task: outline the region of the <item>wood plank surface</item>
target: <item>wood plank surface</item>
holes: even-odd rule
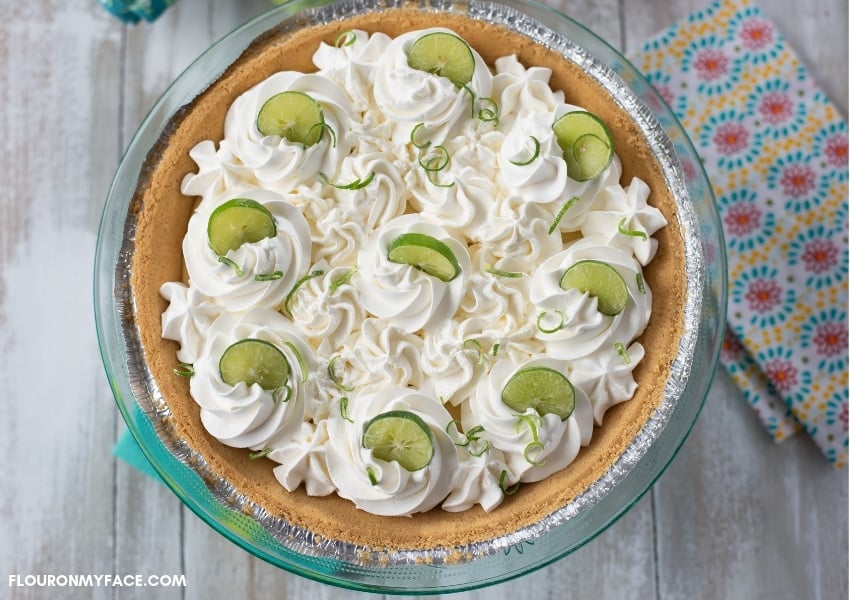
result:
[[[91,305],[91,270],[100,209],[119,159],[141,120],[170,82],[213,41],[270,6],[267,0],[181,0],[153,24],[122,25],[92,0],[0,1],[4,17],[0,24],[0,119],[3,149],[0,159],[5,185],[0,186],[0,420],[4,425],[0,451],[0,598],[145,598],[348,599],[381,597],[329,587],[282,571],[242,551],[203,523],[163,486],[112,457],[111,449],[123,427],[103,371],[96,342]],[[774,446],[729,378],[720,371],[696,427],[673,464],[643,499],[602,535],[563,560],[519,579],[489,588],[450,595],[458,599],[483,600],[490,597],[553,598],[842,598],[848,597],[848,472],[832,469],[804,435]],[[848,66],[847,3],[815,0],[802,9],[797,1],[760,2],[829,96],[847,113]],[[546,0],[629,53],[658,31],[708,4],[708,0]],[[44,588],[7,585],[9,575],[70,574],[186,574],[186,588]]]

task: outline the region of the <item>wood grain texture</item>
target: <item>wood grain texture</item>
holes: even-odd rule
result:
[[[213,41],[270,6],[266,0],[181,0],[153,24],[122,25],[89,0],[45,0],[41,2],[7,2],[0,26],[0,119],[3,149],[0,160],[5,185],[0,186],[0,421],[6,429],[0,445],[0,597],[15,598],[268,598],[365,599],[381,597],[328,587],[279,570],[231,544],[192,514],[164,487],[112,458],[111,448],[122,426],[100,363],[91,310],[91,268],[99,213],[118,160],[141,120],[170,82]],[[451,598],[477,600],[489,597],[558,598],[569,596],[603,598],[847,598],[847,472],[833,470],[803,435],[777,446],[770,441],[731,381],[720,372],[695,430],[667,472],[637,505],[599,537],[561,561],[522,578],[490,588],[455,594]],[[847,113],[847,3],[815,0],[803,10],[792,0],[760,2],[831,98]],[[657,31],[707,4],[709,0],[547,0],[547,4],[572,16],[628,53]],[[187,588],[53,589],[6,587],[8,574],[186,574]]]

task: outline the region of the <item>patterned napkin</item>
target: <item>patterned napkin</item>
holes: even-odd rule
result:
[[[774,26],[747,0],[719,0],[648,41],[633,60],[678,116],[701,157],[716,196],[725,234],[729,266],[729,297],[727,330],[721,361],[773,438],[779,442],[803,428],[832,463],[846,465],[848,440],[848,126],[834,105],[827,99]]]

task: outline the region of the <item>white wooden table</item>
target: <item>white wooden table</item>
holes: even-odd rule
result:
[[[106,14],[94,0],[0,0],[0,174],[0,478],[0,598],[353,598],[365,595],[324,586],[278,570],[226,541],[186,509],[170,491],[113,458],[110,451],[123,427],[100,362],[93,323],[91,274],[97,226],[106,191],[121,154],[144,115],[173,78],[213,41],[270,5],[266,0],[181,0],[153,25],[125,26]],[[517,598],[846,598],[848,594],[848,475],[829,465],[803,435],[777,446],[771,442],[728,377],[719,372],[697,426],[676,460],[654,487],[631,511],[594,541],[554,565],[498,587],[458,594],[458,598],[512,597]],[[842,0],[762,0],[761,4],[846,116],[848,83],[848,7]],[[628,52],[665,26],[708,4],[709,0],[547,0]],[[7,575],[72,574],[185,574],[185,588],[43,588],[8,586]]]

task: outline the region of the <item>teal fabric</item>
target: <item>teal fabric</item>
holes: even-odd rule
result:
[[[98,0],[109,12],[123,21],[130,23],[136,23],[143,19],[147,21],[153,21],[170,6],[174,4],[177,0]]]
[[[162,480],[144,454],[130,431],[125,429],[120,436],[113,450],[113,455],[126,463],[130,466],[158,481],[162,482]]]

